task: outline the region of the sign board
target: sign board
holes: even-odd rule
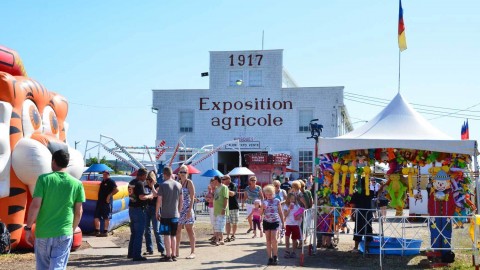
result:
[[[240,142],[240,148],[241,150],[248,149],[260,149],[260,142],[258,141],[250,141],[246,142]],[[237,143],[231,143],[225,145],[225,149],[229,149],[238,150],[238,148]]]

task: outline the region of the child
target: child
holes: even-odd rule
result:
[[[214,204],[214,189],[215,191],[214,182],[214,178],[210,179],[210,183],[208,187],[208,192],[206,196],[206,201],[208,202],[208,206],[210,222],[211,223],[213,234],[214,232],[214,227],[215,223],[214,210],[213,206]],[[215,235],[213,237],[208,240],[212,241],[216,240]]]
[[[260,233],[260,237],[263,237],[263,232],[261,226],[262,217],[261,214],[261,201],[257,199],[257,200],[254,201],[254,207],[251,212],[247,219],[251,217],[252,217],[253,226],[254,232],[254,234],[252,238],[256,238],[257,236],[257,226]]]
[[[284,220],[283,212],[281,208],[280,200],[274,198],[275,190],[274,186],[270,184],[270,185],[265,186],[263,190],[265,195],[266,199],[263,203],[262,209],[263,217],[263,228],[266,236],[267,254],[269,258],[268,265],[278,265],[278,244],[276,236],[277,231],[279,228],[281,220]],[[282,229],[284,229],[284,223],[282,223]]]
[[[285,219],[286,231],[286,248],[284,258],[293,258],[297,257],[294,250],[298,247],[298,241],[301,237],[300,225],[302,221],[300,214],[300,218],[295,218],[295,213],[300,209],[300,205],[297,202],[295,194],[290,193],[287,197],[285,204],[283,207]],[[292,249],[289,251],[290,245],[290,235],[292,240]]]
[[[333,231],[333,223],[332,214],[329,207],[322,207],[322,211],[319,217],[318,216],[317,228],[317,232],[319,232],[318,236],[321,236],[321,240],[320,247],[323,247],[329,249],[335,249],[335,248],[332,243]]]

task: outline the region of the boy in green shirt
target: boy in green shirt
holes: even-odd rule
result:
[[[214,212],[215,222],[214,226],[215,240],[212,241],[212,244],[216,245],[216,246],[224,244],[223,238],[223,234],[225,231],[226,221],[226,217],[229,213],[228,203],[229,195],[229,191],[227,186],[221,183],[221,179],[219,176],[215,176],[214,179],[215,186],[216,188],[214,194]]]

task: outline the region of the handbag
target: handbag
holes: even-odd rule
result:
[[[305,210],[303,207],[301,207],[292,215],[294,215],[294,219],[297,220],[301,220],[303,216],[303,214]]]

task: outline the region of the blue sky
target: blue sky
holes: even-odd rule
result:
[[[265,31],[265,49],[284,49],[284,66],[300,86],[345,86],[345,92],[351,97],[362,95],[390,100],[397,94],[398,72],[398,52],[397,39],[398,1],[373,0],[313,1],[118,1],[9,1],[2,4],[0,44],[18,51],[29,75],[51,90],[64,95],[70,102],[68,139],[71,145],[80,140],[79,149],[84,149],[86,140],[99,140],[99,134],[111,136],[124,145],[155,145],[156,115],[151,112],[152,89],[208,88],[208,78],[201,78],[200,73],[209,70],[209,51],[261,49],[262,31]],[[480,15],[480,1],[404,0],[403,5],[408,49],[402,53],[402,95],[412,103],[439,107],[471,110],[463,113],[472,115],[469,121],[471,139],[478,139],[478,128],[480,116]],[[353,122],[369,120],[383,108],[350,100],[345,101]],[[434,125],[454,138],[459,138],[460,127],[465,119],[423,114]]]

